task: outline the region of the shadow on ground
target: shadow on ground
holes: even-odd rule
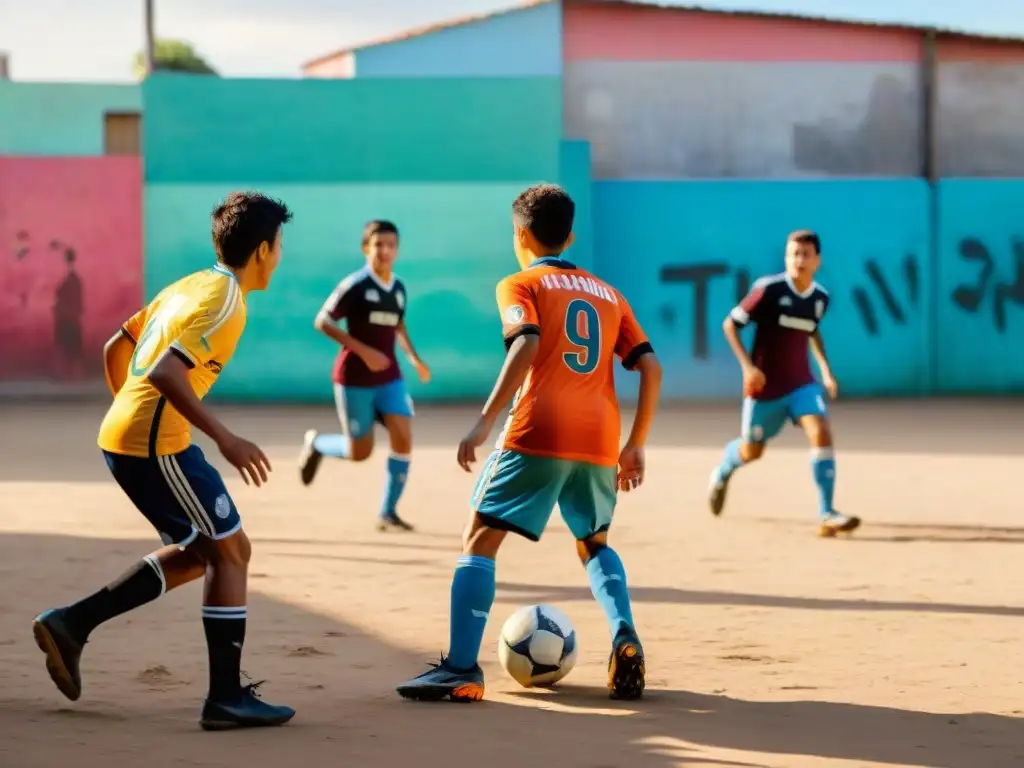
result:
[[[151,549],[151,542],[29,535],[0,536],[0,574],[8,586],[0,596],[0,665],[5,683],[0,692],[0,764],[8,768],[94,767],[143,763],[154,767],[196,765],[266,768],[314,762],[355,766],[448,766],[469,756],[494,768],[518,768],[543,758],[557,766],[663,768],[681,765],[756,766],[764,764],[798,766],[810,756],[845,759],[875,765],[895,764],[944,768],[994,768],[1024,765],[1024,720],[991,714],[919,712],[822,701],[754,702],[705,693],[653,688],[643,703],[609,703],[603,690],[567,687],[555,693],[514,692],[474,706],[420,705],[398,700],[393,684],[423,669],[424,659],[340,620],[261,595],[262,578],[254,578],[245,666],[257,679],[268,678],[267,699],[292,703],[300,712],[291,725],[271,731],[205,734],[195,729],[197,710],[205,685],[205,653],[198,614],[199,588],[187,587],[100,630],[86,649],[83,668],[85,695],[78,703],[65,702],[50,684],[30,636],[29,622],[36,611],[106,582],[132,560]],[[590,598],[579,590],[502,584],[503,598]],[[710,594],[640,589],[637,600],[689,599]],[[756,596],[705,597],[705,603],[781,599]],[[343,612],[346,597],[343,589],[334,598]]]

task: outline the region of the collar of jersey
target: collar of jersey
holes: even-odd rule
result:
[[[216,263],[212,270],[230,277],[237,282],[237,278],[234,273],[229,270],[218,263]]]
[[[576,269],[575,265],[558,256],[547,256],[536,260],[531,264],[529,268],[541,266],[551,266],[564,269]]]

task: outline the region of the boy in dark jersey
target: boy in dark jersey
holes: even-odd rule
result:
[[[820,264],[820,239],[816,233],[805,230],[791,233],[787,241],[784,273],[757,279],[747,296],[732,310],[722,327],[743,372],[744,396],[740,437],[727,444],[721,464],[711,473],[709,503],[712,513],[719,516],[724,506],[729,480],[738,467],[762,457],[766,443],[778,434],[787,420],[803,427],[811,446],[812,473],[818,490],[819,534],[826,537],[855,530],[861,521],[834,510],[835,460],[826,397],[836,398],[838,386],[827,359],[819,325],[829,307],[830,296],[813,278]],[[751,323],[757,326],[752,353],[748,354],[739,336],[739,330]],[[817,382],[808,363],[808,343],[822,373],[822,384]]]
[[[373,425],[379,420],[389,432],[391,452],[387,464],[387,477],[378,522],[378,530],[411,530],[411,526],[397,515],[397,505],[406,484],[411,458],[411,422],[414,412],[395,353],[395,341],[401,345],[424,383],[430,382],[430,370],[418,356],[410,340],[404,319],[407,300],[405,285],[392,271],[398,250],[398,229],[392,222],[374,219],[365,226],[361,243],[368,265],[347,276],[327,299],[315,321],[315,327],[341,346],[333,371],[335,400],[343,434],[319,434],[314,430],[307,431],[300,459],[300,476],[304,485],[312,483],[323,455],[360,462],[371,456],[374,444]],[[344,318],[348,329],[344,330],[337,324]]]

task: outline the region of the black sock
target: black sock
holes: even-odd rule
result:
[[[115,617],[134,609],[159,597],[165,592],[165,579],[159,561],[151,554],[135,564],[118,579],[95,593],[66,608],[65,619],[69,629],[77,635],[79,640],[84,642],[97,626]]]
[[[209,662],[209,698],[219,701],[229,701],[236,698],[241,688],[240,677],[241,658],[245,635],[247,610],[245,606],[230,607],[214,606],[203,606],[203,623],[207,641]]]

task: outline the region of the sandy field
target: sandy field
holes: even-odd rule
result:
[[[304,429],[334,427],[331,408],[220,407],[228,424],[264,447],[276,468],[270,484],[259,490],[224,472],[254,544],[245,671],[266,681],[264,697],[296,707],[298,716],[282,729],[204,734],[196,723],[207,679],[198,585],[190,585],[96,631],[83,657],[84,694],[72,705],[50,683],[29,628],[35,613],[101,587],[159,542],[110,479],[93,439],[106,404],[0,404],[0,579],[0,765],[4,768],[218,766],[440,766],[469,762],[493,768],[666,768],[670,766],[1017,768],[1024,766],[1024,522],[1019,490],[1024,442],[1024,402],[933,402],[838,403],[834,415],[838,454],[838,507],[866,521],[852,539],[823,540],[816,537],[815,498],[803,436],[791,429],[769,448],[764,461],[737,474],[724,517],[713,519],[705,506],[706,479],[724,444],[738,429],[739,407],[693,406],[665,409],[648,453],[649,483],[621,500],[611,539],[627,565],[638,626],[648,656],[648,694],[641,702],[611,703],[603,689],[609,636],[565,526],[556,518],[540,544],[510,538],[498,563],[498,594],[482,653],[489,695],[481,705],[418,704],[398,699],[393,686],[420,671],[447,646],[448,590],[473,480],[455,464],[455,444],[472,420],[471,408],[422,408],[417,420],[414,460],[401,512],[419,528],[413,534],[378,534],[373,528],[387,452],[380,449],[366,464],[325,463],[313,487],[301,487],[294,462]],[[576,669],[555,692],[526,692],[505,676],[496,659],[499,625],[519,606],[540,601],[564,608],[576,625],[582,655]]]

